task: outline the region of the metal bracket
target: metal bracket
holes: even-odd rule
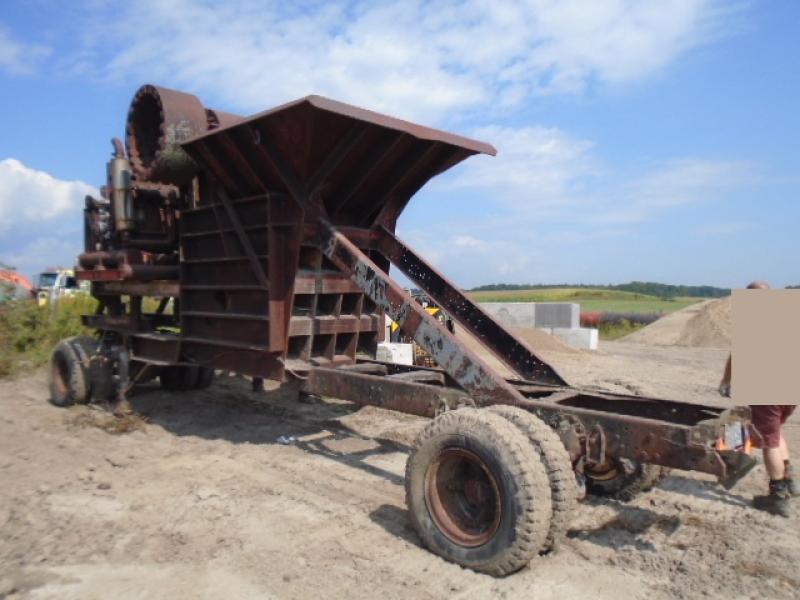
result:
[[[465,396],[459,398],[454,404],[451,399],[450,403],[446,397],[438,397],[434,411],[434,416],[438,416],[446,412],[463,408],[478,408],[474,400],[471,398]]]

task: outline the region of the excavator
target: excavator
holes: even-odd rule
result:
[[[15,299],[32,299],[34,295],[34,288],[30,281],[24,276],[12,269],[4,268],[0,268],[0,303]]]

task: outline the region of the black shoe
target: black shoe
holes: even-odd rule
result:
[[[770,481],[769,490],[769,494],[754,497],[753,502],[753,506],[757,509],[765,511],[771,514],[788,518],[790,517],[792,513],[790,503],[791,497],[787,480],[783,479]]]

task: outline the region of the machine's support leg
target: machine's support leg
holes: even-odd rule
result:
[[[130,383],[130,362],[128,353],[126,349],[120,348],[118,351],[118,383],[116,401],[113,412],[118,416],[123,416],[131,413],[132,411],[127,399],[127,394]]]

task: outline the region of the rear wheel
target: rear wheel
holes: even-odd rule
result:
[[[570,457],[557,433],[537,416],[517,407],[502,405],[496,405],[488,409],[492,412],[498,414],[511,423],[527,437],[545,467],[551,492],[552,506],[552,516],[548,534],[543,550],[554,550],[563,541],[572,518],[576,501],[576,486],[575,475]]]
[[[587,493],[592,495],[610,497],[625,502],[630,501],[640,494],[650,490],[668,474],[669,470],[659,465],[650,464],[631,461],[626,465],[621,461],[617,461],[605,469],[593,469],[588,467],[584,469]]]
[[[406,466],[406,498],[413,524],[427,548],[448,560],[477,571],[497,575],[505,575],[521,569],[541,550],[548,534],[552,509],[548,481],[544,466],[523,434],[499,415],[476,409],[461,409],[443,414],[432,421],[418,436]]]

